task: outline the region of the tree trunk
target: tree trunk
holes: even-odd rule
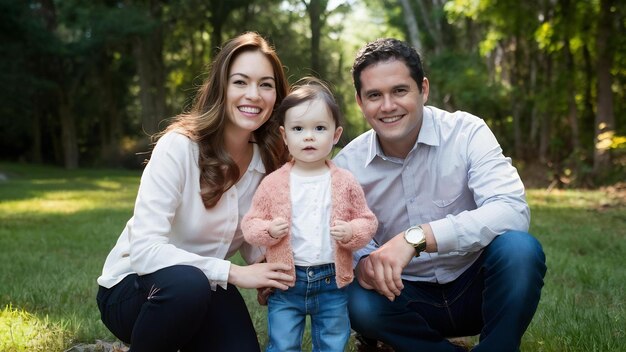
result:
[[[440,23],[440,18],[433,18],[435,13],[436,12],[443,11],[443,5],[434,0],[430,1],[424,0],[415,0],[419,8],[415,17],[419,14],[426,30],[430,35],[434,43],[434,51],[435,55],[439,54],[444,48],[442,29]],[[428,2],[428,6],[424,3]],[[437,11],[432,10],[437,8]]]
[[[163,60],[163,29],[161,23],[162,4],[158,1],[154,0],[149,2],[149,16],[157,23],[153,31],[141,37],[137,38],[134,53],[137,60],[140,91],[140,96],[142,123],[143,129],[146,134],[151,135],[159,131],[159,122],[166,117],[165,106],[165,76]]]
[[[324,77],[323,69],[320,57],[320,51],[321,31],[324,24],[325,17],[324,13],[326,10],[328,0],[311,0],[307,6],[307,11],[310,19],[311,39],[311,69],[314,74]]]
[[[226,17],[223,13],[223,5],[221,1],[217,2],[212,2],[212,12],[210,17],[210,21],[212,29],[210,37],[211,48],[211,58],[214,58],[219,51],[222,44],[222,31],[223,23],[226,19]]]
[[[523,110],[522,101],[516,97],[522,97],[521,91],[521,85],[517,84],[521,81],[520,74],[521,56],[520,39],[517,35],[514,40],[516,49],[513,55],[514,55],[513,64],[511,68],[510,77],[511,85],[516,89],[512,103],[513,132],[514,136],[514,153],[516,158],[523,158],[524,153],[523,148],[523,142],[521,122]]]
[[[555,162],[555,160],[551,160],[548,155],[550,144],[551,122],[554,108],[550,104],[540,116],[541,121],[540,122],[539,148],[538,159],[543,165],[550,161]],[[549,53],[543,52],[541,56],[545,56],[545,68],[546,72],[544,85],[549,87],[552,86],[552,82],[553,68],[552,59]]]
[[[578,111],[575,98],[576,94],[575,80],[570,78],[567,82],[568,116],[568,122],[571,132],[571,145],[574,151],[578,151],[580,148],[580,138],[578,120]],[[569,43],[569,38],[565,42],[564,52],[566,63],[566,70],[569,72],[574,72],[575,68],[574,60]]]
[[[576,94],[575,79],[567,79],[567,98],[568,108],[567,121],[569,125],[571,133],[571,138],[570,140],[572,149],[576,152],[580,150],[580,141],[578,121],[578,111],[575,99]],[[569,21],[573,21],[571,4],[570,0],[561,0],[561,6],[563,10],[563,17],[566,22],[565,27],[563,40],[564,44],[563,51],[565,63],[566,72],[575,72],[574,58],[571,50],[570,41],[571,37],[570,30]]]
[[[108,63],[99,73],[102,94],[101,98],[105,105],[99,119],[100,131],[101,151],[100,156],[103,162],[109,166],[118,166],[120,163],[120,148],[121,124],[120,113],[115,96],[114,87],[111,77],[107,73]]]
[[[613,61],[613,51],[608,43],[613,35],[612,26],[613,20],[611,12],[612,0],[600,0],[600,14],[598,18],[598,29],[596,38],[597,58],[597,110],[595,122],[595,137],[594,160],[593,170],[595,175],[600,177],[610,169],[611,161],[609,152],[611,143],[615,128],[615,123],[613,111],[613,100],[611,87],[612,83],[611,69]]]
[[[419,27],[415,16],[409,0],[399,0],[403,10],[404,19],[409,33],[409,39],[411,44],[418,52],[422,52],[422,45],[419,33]]]
[[[40,163],[43,161],[41,152],[42,148],[41,121],[40,114],[37,108],[32,118],[32,136],[31,157],[32,161],[36,163]]]
[[[59,95],[59,113],[61,132],[61,140],[63,152],[64,165],[66,169],[74,169],[78,168],[79,162],[79,157],[77,137],[75,124],[75,120],[73,112],[72,96],[62,91]]]

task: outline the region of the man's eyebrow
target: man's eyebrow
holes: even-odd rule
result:
[[[400,88],[406,89],[410,89],[410,85],[408,84],[400,84],[395,86],[394,87],[393,85],[392,90],[396,90]]]
[[[410,89],[410,85],[408,84],[398,84],[400,85],[396,85],[391,88],[392,92],[393,90],[402,89]],[[366,95],[368,95],[374,93],[380,93],[380,89],[370,89],[372,90],[367,90],[363,93]]]
[[[378,93],[381,91],[377,89],[370,89],[372,90],[367,90],[363,92],[365,96],[366,95],[369,95],[373,93]]]

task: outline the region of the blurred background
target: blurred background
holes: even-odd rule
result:
[[[462,109],[484,118],[497,136],[507,156],[511,156],[527,184],[536,182],[554,187],[584,187],[624,181],[626,168],[626,4],[617,0],[370,0],[180,0],[176,1],[158,0],[0,0],[0,161],[53,164],[70,169],[89,167],[140,168],[150,148],[150,135],[166,127],[168,119],[189,108],[195,89],[203,80],[207,65],[223,42],[244,31],[258,31],[275,46],[292,83],[305,75],[314,75],[331,82],[346,118],[343,144],[368,128],[355,103],[350,68],[356,52],[364,43],[386,35],[409,41],[422,53],[431,87],[430,104],[452,111]]]

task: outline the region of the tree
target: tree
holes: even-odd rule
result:
[[[597,57],[596,61],[597,73],[597,112],[595,122],[595,137],[593,170],[595,174],[603,175],[609,170],[611,160],[609,151],[613,137],[615,133],[615,122],[613,108],[613,95],[611,87],[612,81],[611,69],[614,57],[614,52],[613,48],[610,44],[612,35],[616,34],[612,7],[615,5],[613,0],[600,0],[600,12],[598,18],[596,43]]]
[[[166,117],[165,98],[165,70],[163,60],[163,26],[162,19],[164,2],[157,0],[147,0],[141,4],[143,8],[145,18],[149,24],[150,30],[139,34],[135,37],[134,54],[136,58],[140,90],[139,94],[141,103],[142,128],[147,135],[151,135],[159,131],[159,122]]]

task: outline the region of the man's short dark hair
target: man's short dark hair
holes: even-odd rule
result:
[[[393,38],[381,38],[368,43],[360,49],[356,56],[352,69],[354,87],[360,98],[361,82],[361,72],[366,68],[377,63],[395,59],[403,61],[408,67],[411,76],[417,84],[420,93],[422,93],[422,84],[424,77],[424,73],[420,56],[418,52],[411,46],[407,43]]]

